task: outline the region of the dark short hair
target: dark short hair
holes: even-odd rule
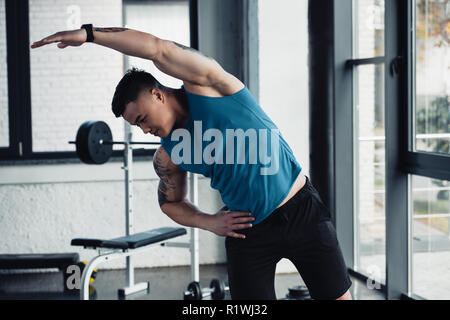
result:
[[[117,118],[121,117],[124,112],[126,105],[131,102],[135,101],[142,90],[155,88],[163,90],[167,88],[160,83],[149,73],[138,69],[134,67],[127,71],[116,87],[112,102],[112,110]]]

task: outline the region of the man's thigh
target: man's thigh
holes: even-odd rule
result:
[[[257,248],[253,247],[247,247],[244,242],[248,239],[235,239],[226,237],[226,243],[228,278],[231,297],[234,300],[276,300],[274,285],[276,266],[281,259],[278,253],[271,248],[266,246]]]

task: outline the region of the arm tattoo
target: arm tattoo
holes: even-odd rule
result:
[[[159,184],[158,191],[158,201],[161,208],[165,203],[171,203],[174,201],[169,201],[168,198],[168,193],[172,190],[176,189],[176,185],[172,183],[169,179],[161,179]]]
[[[212,58],[208,56],[193,48],[185,46],[181,44],[174,41],[173,42],[174,44],[181,48],[185,50],[189,50],[190,51],[201,55],[207,58],[212,60]]]
[[[94,28],[94,31],[99,32],[122,32],[128,30],[128,28],[115,27],[101,28],[96,28],[98,27]]]
[[[163,204],[173,202],[168,200],[169,194],[174,192],[177,187],[175,183],[170,179],[170,171],[164,164],[160,157],[155,156],[153,160],[154,169],[160,178],[160,181],[158,189],[158,199],[160,208]]]

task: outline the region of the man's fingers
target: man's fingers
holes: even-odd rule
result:
[[[31,46],[31,48],[36,48],[46,45],[50,44],[54,42],[58,42],[61,40],[40,40],[42,41],[34,42]]]
[[[37,41],[39,42],[34,42],[31,46],[31,48],[37,48],[42,46],[46,44],[41,41]]]
[[[58,33],[60,32],[57,33],[42,39],[40,41],[34,42],[31,46],[31,48],[35,48],[39,47],[56,42],[58,42],[62,41],[62,33]]]
[[[230,232],[229,231],[228,236],[236,238],[245,239],[245,235],[239,234],[234,232]]]
[[[232,226],[233,230],[238,230],[251,228],[254,225],[250,224],[235,224]]]
[[[251,213],[247,212],[238,211],[234,211],[230,213],[229,213],[231,217],[236,217],[251,216]]]
[[[243,223],[253,221],[256,219],[253,217],[247,217],[245,218],[237,218],[233,220],[233,224]]]

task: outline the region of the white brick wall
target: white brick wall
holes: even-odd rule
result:
[[[7,72],[7,68],[6,41],[6,28],[5,5],[5,0],[0,0],[0,147],[9,147],[9,125],[8,102],[8,90]]]
[[[0,232],[4,240],[0,244],[0,253],[36,253],[79,252],[81,260],[88,260],[96,255],[96,251],[70,246],[71,239],[80,237],[97,238],[111,238],[123,236],[125,232],[125,216],[124,187],[119,163],[109,163],[99,167],[93,167],[80,164],[64,165],[27,166],[24,174],[19,173],[20,169],[13,169],[13,175],[6,172],[7,168],[0,168],[0,176],[8,177],[9,184],[0,184]],[[135,164],[134,177],[134,232],[140,232],[164,226],[179,226],[162,213],[158,205],[157,190],[159,180],[154,172],[152,162],[140,162]],[[154,246],[148,252],[136,257],[136,267],[190,265],[189,249],[169,248]],[[224,239],[201,229],[199,241],[200,263],[222,263],[226,261],[224,249]],[[205,212],[213,213],[219,209],[223,204],[209,185],[209,179],[200,178],[199,183],[199,208]],[[124,259],[101,265],[102,269],[125,268]],[[177,241],[189,241],[189,231],[187,236],[179,237]],[[95,178],[88,175],[93,170],[100,172],[100,176],[91,173]],[[28,176],[33,183],[22,183]],[[70,172],[77,172],[77,177],[73,176]]]
[[[121,53],[92,44],[86,44],[80,47],[71,47],[61,50],[54,44],[30,51],[31,83],[33,151],[64,151],[73,150],[73,146],[66,143],[70,140],[74,140],[78,127],[86,120],[102,120],[108,123],[112,129],[114,138],[118,140],[123,140],[123,120],[115,118],[111,110],[111,102],[115,87],[123,75],[123,59]],[[101,0],[93,2],[88,0],[79,0],[75,2],[68,0],[30,0],[30,43],[62,30],[71,30],[80,27],[81,23],[92,23],[97,26],[122,26],[122,0]],[[119,145],[114,149],[122,149]]]

